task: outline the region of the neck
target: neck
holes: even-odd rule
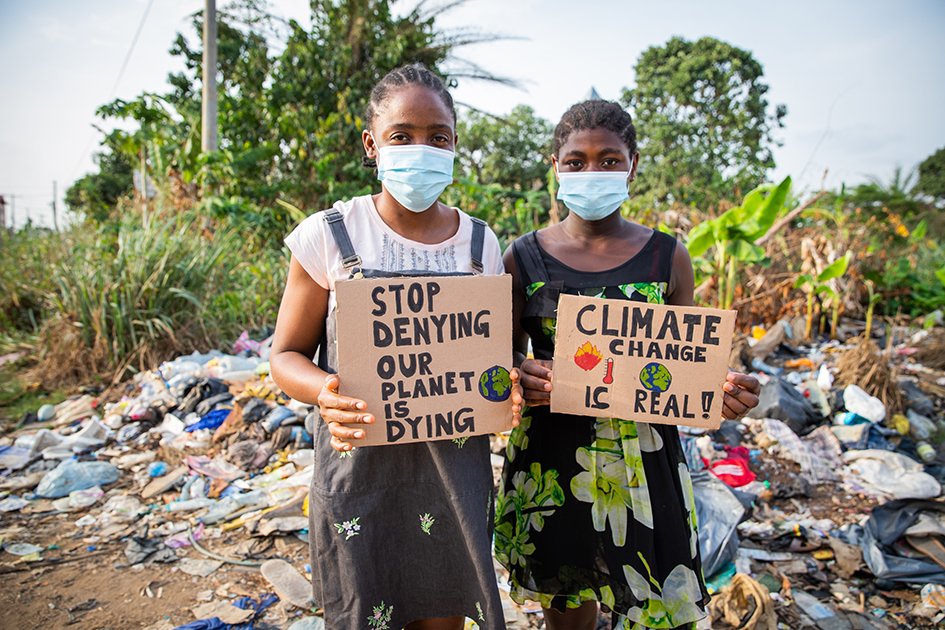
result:
[[[442,205],[435,201],[432,207],[422,212],[414,212],[404,207],[385,190],[380,193],[373,195],[373,201],[380,217],[391,229],[407,239],[425,243],[435,243],[444,240],[444,233],[450,229],[451,224],[448,217],[441,212]]]
[[[569,238],[580,240],[592,240],[607,236],[616,236],[623,229],[625,222],[618,210],[604,218],[597,221],[587,221],[571,212],[562,223],[563,230]]]

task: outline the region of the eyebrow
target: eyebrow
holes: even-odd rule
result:
[[[453,131],[453,126],[442,124],[435,124],[424,127],[419,125],[415,125],[411,123],[397,123],[389,125],[388,129],[398,128],[412,130],[422,129],[431,130],[443,129]]]
[[[611,147],[606,147],[597,152],[600,154],[622,154],[622,151],[620,149]],[[569,151],[565,154],[565,157],[575,156],[584,158],[586,155],[585,153],[579,150],[574,149]]]

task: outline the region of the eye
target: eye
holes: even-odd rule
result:
[[[393,143],[405,143],[411,141],[408,135],[402,132],[393,132],[390,137],[390,141]]]
[[[620,164],[620,160],[613,158],[605,158],[602,162],[602,166],[609,168],[612,168]]]
[[[432,139],[433,144],[448,144],[451,142],[451,138],[446,134],[436,134]]]
[[[564,162],[564,165],[568,167],[571,170],[580,170],[583,166],[583,162],[578,159],[572,159]]]

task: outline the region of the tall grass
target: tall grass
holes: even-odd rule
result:
[[[55,313],[44,329],[41,373],[45,380],[80,382],[99,377],[116,380],[134,371],[145,370],[177,354],[217,347],[225,350],[243,326],[260,328],[274,321],[281,287],[276,254],[268,253],[258,259],[235,230],[219,230],[214,233],[199,229],[191,217],[156,218],[144,224],[125,220],[116,233],[104,230],[88,242],[81,239],[53,270],[54,290],[47,295]]]

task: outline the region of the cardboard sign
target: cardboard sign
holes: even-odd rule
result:
[[[457,438],[510,430],[512,413],[510,370],[512,366],[511,276],[450,276],[345,280],[336,284],[338,361],[341,394],[363,400],[377,421],[372,425],[362,425],[367,435],[355,445],[380,445]]]
[[[722,387],[726,378],[737,312],[703,308],[672,306],[561,294],[558,304],[551,402],[551,411],[584,416],[611,417],[653,423],[719,428],[722,417]]]

